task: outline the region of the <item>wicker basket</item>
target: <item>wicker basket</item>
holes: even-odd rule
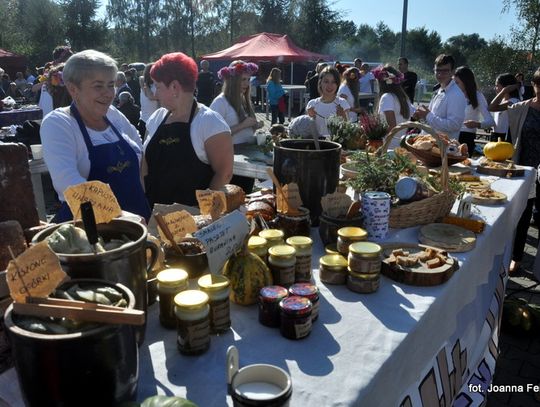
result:
[[[443,191],[437,194],[419,201],[412,202],[408,204],[393,206],[390,211],[389,226],[392,228],[403,228],[432,223],[438,219],[448,215],[456,199],[456,195],[448,188],[448,158],[446,151],[440,138],[434,130],[430,126],[416,122],[404,122],[391,130],[379,152],[384,154],[387,150],[392,138],[401,130],[413,127],[418,128],[430,134],[437,140],[441,153],[440,161],[442,162],[440,174]]]
[[[442,165],[441,158],[441,154],[438,154],[431,151],[421,150],[415,148],[406,141],[405,140],[404,147],[414,155],[428,167],[438,167]],[[448,165],[452,165],[466,160],[469,156],[462,156],[448,155]],[[435,132],[433,130],[429,131],[426,130],[427,127],[432,128],[428,126],[417,123],[418,124],[417,128],[420,128],[425,131],[430,133],[431,135],[435,136]],[[439,142],[439,148],[441,148],[441,144]],[[408,126],[411,127],[416,127],[414,126]]]

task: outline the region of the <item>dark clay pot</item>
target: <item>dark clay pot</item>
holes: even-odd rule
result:
[[[91,406],[112,406],[136,399],[138,376],[138,350],[134,326],[129,325],[102,324],[94,329],[67,334],[38,334],[22,328],[13,321],[20,317],[13,314],[13,306],[10,305],[5,314],[6,330],[10,341],[18,379],[25,404],[30,407]],[[103,280],[75,279],[63,284],[62,289],[76,283],[84,287],[84,282],[100,283],[104,286],[110,286],[122,292],[128,303],[128,308],[134,309],[135,301],[133,293],[126,287],[120,284],[113,284]]]
[[[337,232],[340,228],[350,226],[363,227],[363,221],[364,219],[362,214],[352,218],[340,218],[330,217],[321,213],[320,217],[319,234],[324,245],[338,242],[337,241]]]
[[[72,278],[95,278],[123,284],[133,292],[136,302],[135,308],[147,312],[147,274],[152,268],[157,258],[158,247],[153,242],[147,241],[147,228],[138,222],[122,219],[113,219],[110,223],[97,224],[98,234],[106,241],[126,235],[132,242],[127,244],[120,248],[97,254],[57,254],[63,270]],[[44,240],[63,224],[59,224],[50,227],[36,234],[31,242],[35,243]],[[144,341],[145,325],[138,329],[138,340],[140,344]],[[152,254],[149,264],[147,262],[146,249],[152,250]],[[83,228],[82,222],[76,222],[75,226]]]
[[[319,216],[322,212],[321,201],[322,196],[335,191],[339,181],[339,172],[341,145],[335,142],[320,140],[320,150],[316,150],[313,140],[303,140],[291,139],[289,140],[282,140],[279,144],[274,146],[274,157],[273,170],[280,183],[284,184],[294,182],[298,184],[303,204],[310,212],[312,226],[317,226],[319,222]]]
[[[203,252],[195,254],[189,254],[181,255],[172,248],[167,248],[165,251],[165,262],[168,267],[173,268],[177,268],[185,270],[187,272],[190,279],[197,278],[209,272],[208,263],[206,252]],[[198,241],[196,238],[186,238],[185,241]]]

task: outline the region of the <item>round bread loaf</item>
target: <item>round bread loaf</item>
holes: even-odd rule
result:
[[[221,190],[225,193],[226,201],[226,206],[225,210],[227,213],[231,212],[239,207],[244,204],[245,200],[245,193],[242,188],[236,185],[230,184],[225,184]]]

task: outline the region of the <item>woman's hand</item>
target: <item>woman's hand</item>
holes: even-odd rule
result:
[[[508,95],[513,91],[518,90],[520,87],[521,85],[518,81],[518,83],[505,86],[503,89],[503,92]]]
[[[470,128],[480,128],[480,122],[472,120],[466,120],[464,123],[465,127]]]
[[[309,107],[311,108],[307,109],[307,113],[309,117],[314,118],[315,118],[317,114],[314,107]]]
[[[257,122],[256,118],[252,117],[247,117],[242,123],[242,127],[245,128],[254,127],[258,126],[258,122]]]
[[[347,115],[345,110],[341,105],[337,104],[336,105],[336,115],[341,117],[347,119]]]

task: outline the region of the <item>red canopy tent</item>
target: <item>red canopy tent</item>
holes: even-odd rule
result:
[[[15,77],[15,73],[19,71],[24,72],[27,62],[26,57],[0,48],[0,68],[4,69],[10,76],[13,80]]]
[[[228,60],[241,59],[255,61],[270,61],[278,63],[291,63],[291,82],[292,84],[293,62],[300,62],[317,61],[318,59],[329,60],[330,56],[309,51],[296,46],[287,35],[268,33],[263,32],[249,36],[240,37],[235,44],[230,47],[220,51],[202,56],[201,59],[214,60]]]

